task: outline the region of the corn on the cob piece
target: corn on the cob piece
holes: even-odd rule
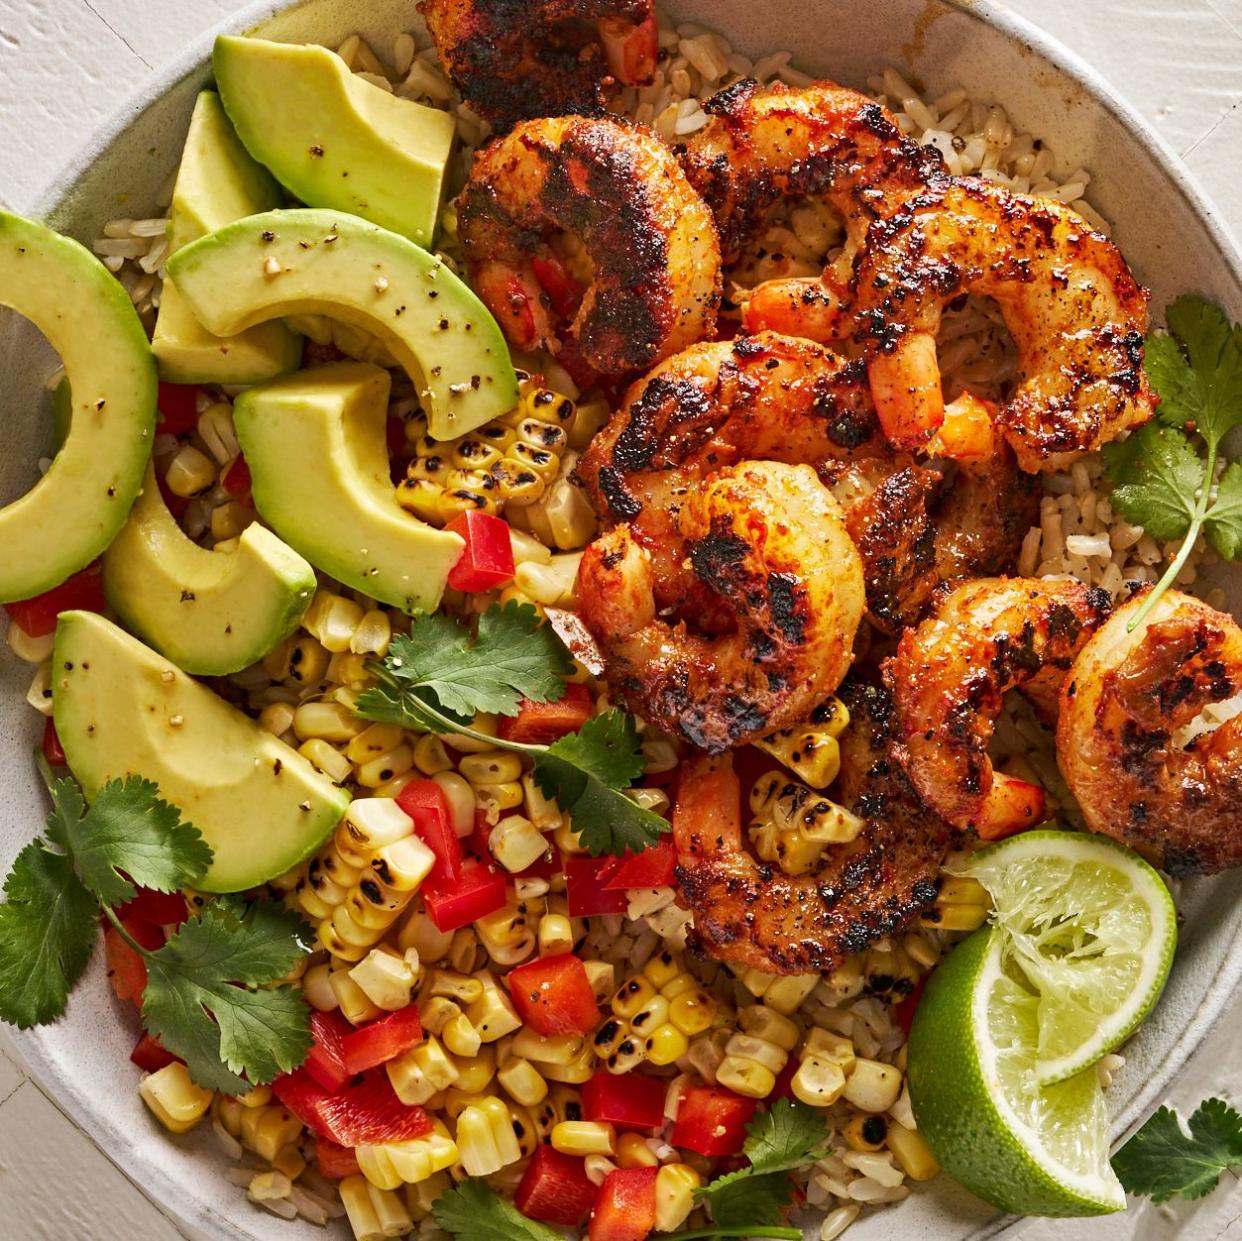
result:
[[[991,899],[985,888],[976,879],[944,875],[935,904],[920,917],[920,925],[925,928],[952,931],[968,931],[976,929],[986,921],[991,908]]]
[[[837,697],[830,697],[816,709],[807,724],[768,735],[755,743],[813,789],[820,790],[827,788],[838,776],[840,769],[840,751],[838,740],[850,723],[848,708]]]
[[[827,846],[853,841],[865,825],[862,819],[806,785],[787,778],[785,773],[774,770],[764,775],[755,784],[750,795],[750,807],[754,817],[749,827],[750,838],[760,858],[779,865],[786,874],[797,875],[812,870]]]

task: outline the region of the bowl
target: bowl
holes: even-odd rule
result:
[[[721,30],[747,55],[797,47],[797,67],[857,86],[891,63],[935,92],[960,83],[971,95],[1000,101],[1017,123],[1049,141],[1060,160],[1092,171],[1091,196],[1159,308],[1180,292],[1196,291],[1225,304],[1234,319],[1242,319],[1242,273],[1237,252],[1215,212],[1169,149],[1085,64],[1022,21],[984,0],[872,0],[864,22],[852,0],[668,0],[668,13]],[[304,1241],[325,1236],[321,1229],[264,1216],[223,1175],[225,1164],[205,1126],[185,1139],[172,1139],[154,1124],[139,1100],[127,1057],[138,1030],[134,1012],[113,1001],[98,950],[61,1023],[15,1037],[32,1075],[138,1186],[194,1237]],[[1153,1107],[1233,997],[1242,969],[1242,872],[1185,884],[1181,901],[1185,919],[1178,959],[1163,1000],[1126,1052],[1127,1063],[1109,1094],[1115,1137],[1128,1131]],[[204,38],[159,74],[75,158],[36,210],[56,227],[89,243],[111,217],[153,215],[158,189],[174,168],[196,91],[209,79],[210,38]],[[11,501],[31,484],[34,462],[50,448],[50,419],[39,416],[44,382],[56,362],[32,327],[8,314],[0,324],[0,389],[26,398],[8,430],[9,450],[0,457],[0,502]],[[0,817],[0,861],[5,867],[41,826],[45,799],[30,756],[39,728],[24,700],[29,668],[8,657],[0,662],[0,757],[9,776]],[[336,46],[355,30],[382,43],[416,19],[411,0],[309,0],[292,6],[265,0],[236,16],[226,27],[288,41],[311,41]],[[902,1205],[863,1218],[849,1233],[857,1241],[890,1236],[895,1226],[909,1239],[987,1237],[1012,1224],[945,1178],[918,1188]],[[1234,611],[1242,614],[1242,572],[1222,579]]]

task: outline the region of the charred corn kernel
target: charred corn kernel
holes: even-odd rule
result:
[[[781,976],[766,975],[758,971],[748,970],[743,976],[743,983],[757,998],[761,998],[768,1007],[783,1015],[790,1015],[798,1009],[818,983],[821,976],[816,974]]]
[[[912,1181],[924,1181],[932,1179],[939,1173],[940,1167],[933,1154],[918,1132],[890,1119],[886,1142],[901,1168]]]
[[[580,1156],[595,1154],[613,1155],[616,1150],[616,1132],[611,1124],[588,1121],[563,1121],[552,1128],[551,1143],[554,1148],[562,1153]]]
[[[716,1082],[737,1094],[752,1098],[766,1098],[776,1086],[776,1075],[763,1065],[753,1060],[727,1055],[716,1070]]]
[[[483,1043],[491,1043],[519,1029],[522,1024],[508,996],[499,986],[490,971],[477,971],[475,975],[483,985],[483,994],[467,1008],[466,1015],[479,1033]]]
[[[782,772],[769,772],[758,780],[751,792],[750,805],[754,817],[748,830],[757,853],[764,860],[778,864],[787,873],[797,875],[811,870],[829,844],[848,843],[856,838],[863,826],[863,820],[803,783],[787,779]]]
[[[848,1076],[843,1097],[861,1111],[875,1113],[886,1112],[896,1101],[902,1088],[902,1072],[892,1065],[870,1059],[858,1058]]]
[[[391,800],[374,798],[360,798],[350,803],[341,826],[336,834],[339,847],[352,851],[359,859],[359,865],[363,864],[370,853],[395,841],[414,834],[413,820]]]
[[[670,952],[664,951],[649,959],[641,971],[644,976],[658,991],[679,976],[682,971],[682,966],[680,960]]]
[[[630,1020],[631,1032],[637,1036],[646,1038],[653,1031],[668,1023],[669,1015],[669,1001],[657,993],[634,1013]]]
[[[358,766],[355,773],[356,782],[364,787],[374,789],[409,771],[414,765],[413,751],[411,747],[403,744],[385,754]]]
[[[386,653],[392,636],[392,625],[388,616],[382,609],[372,608],[366,612],[350,639],[350,651],[356,655],[374,655],[381,656]]]
[[[238,501],[231,500],[212,509],[210,520],[211,531],[217,550],[222,549],[224,544],[236,539],[254,520],[254,510]]]
[[[548,841],[529,820],[519,815],[510,815],[501,819],[492,832],[488,841],[488,847],[492,855],[504,870],[510,873],[517,873],[532,865],[546,854],[549,848]],[[518,792],[517,803],[521,802],[520,784],[510,786]]]
[[[430,972],[426,981],[425,992],[430,995],[447,997],[459,1002],[469,1004],[478,1000],[483,994],[485,989],[478,977],[458,973],[450,970],[437,969]]]
[[[312,739],[302,743],[298,748],[298,752],[308,759],[317,770],[337,784],[342,784],[351,774],[353,769],[348,759],[325,741],[320,739]]]
[[[178,1061],[142,1078],[139,1087],[139,1095],[156,1118],[168,1131],[179,1134],[187,1132],[200,1122],[212,1105],[214,1093],[198,1086],[191,1080],[186,1066]]]
[[[403,922],[398,935],[397,944],[402,951],[415,949],[423,963],[433,963],[441,961],[446,957],[452,943],[452,933],[441,932],[423,910],[417,909],[409,914]]]
[[[316,739],[338,744],[348,742],[362,732],[366,726],[350,711],[336,702],[312,702],[303,704],[292,712],[292,727],[298,738],[303,741]]]
[[[296,711],[292,705],[281,702],[276,702],[264,707],[258,718],[258,724],[265,731],[275,736],[280,737],[290,731],[293,727]]]
[[[426,1032],[439,1036],[450,1022],[462,1014],[459,1005],[452,1000],[441,996],[427,996],[425,988],[419,1006],[421,1024]]]
[[[473,970],[478,961],[480,950],[477,936],[472,928],[464,927],[454,932],[447,959],[450,966],[461,973]]]
[[[863,961],[861,955],[857,954],[846,959],[837,969],[825,976],[824,984],[827,989],[840,999],[851,999],[861,994],[864,984],[862,969]]]
[[[402,956],[385,947],[371,950],[361,961],[348,971],[350,977],[374,1005],[386,1011],[394,1012],[409,1007],[412,989],[417,981],[418,971]]]
[[[674,1063],[688,1052],[689,1041],[685,1033],[670,1022],[658,1027],[647,1037],[644,1047],[646,1058],[653,1065],[662,1066]]]
[[[590,1079],[598,1067],[593,1048],[590,1042],[584,1041],[584,1045],[576,1058],[565,1064],[541,1063],[539,1067],[548,1080],[567,1084],[580,1085]]]
[[[886,946],[875,945],[864,954],[863,965],[864,989],[868,995],[886,996],[894,1000],[902,999],[912,992],[921,971],[909,958],[899,944],[885,941]]]
[[[643,1137],[636,1133],[624,1133],[617,1136],[616,1143],[616,1157],[618,1165],[623,1168],[646,1167],[658,1166],[659,1161]]]
[[[726,1058],[734,1058],[751,1061],[762,1065],[776,1075],[782,1071],[788,1059],[788,1052],[778,1045],[765,1039],[742,1033],[734,1033],[725,1046]]]
[[[986,889],[973,878],[946,876],[942,880],[935,904],[921,915],[920,925],[926,928],[954,931],[967,931],[977,929],[987,918],[991,908],[991,901]]]
[[[413,1222],[401,1197],[391,1191],[381,1190],[368,1183],[366,1188],[382,1237],[393,1238],[407,1235],[413,1230]]]
[[[408,901],[410,894],[392,891],[369,879],[363,879],[350,893],[345,903],[334,910],[332,916],[333,926],[346,941],[368,947],[378,939],[397,917]]]
[[[645,977],[640,974],[629,978],[616,993],[612,1000],[611,1007],[614,1015],[628,1021],[650,1000],[656,996],[657,990]]]
[[[339,1006],[339,1002],[330,984],[330,969],[325,963],[309,967],[303,979],[303,994],[309,1004],[318,1011],[335,1011]]]
[[[850,717],[847,707],[837,697],[831,697],[817,708],[808,724],[796,729],[783,730],[757,741],[756,745],[775,758],[811,787],[817,789],[824,789],[836,779],[840,768],[839,738],[849,725]]]
[[[405,1192],[407,1208],[414,1219],[420,1222],[430,1216],[435,1202],[452,1187],[452,1182],[447,1172],[443,1171],[433,1174],[424,1180],[407,1185]]]
[[[443,771],[432,775],[431,780],[444,792],[455,834],[459,837],[469,836],[474,830],[477,804],[475,792],[469,783],[458,773],[451,771]]]
[[[587,960],[584,964],[593,993],[597,1001],[601,1002],[615,990],[615,967],[610,963],[601,961]],[[573,924],[571,919],[571,934]]]
[[[581,559],[581,552],[554,555],[549,565],[541,565],[528,561],[515,569],[514,582],[521,591],[537,603],[547,606],[569,606],[575,601],[578,570]]]
[[[787,1052],[792,1051],[799,1041],[801,1034],[798,1026],[787,1017],[763,1005],[753,1005],[741,1008],[738,1012],[738,1021],[741,1028],[746,1034],[776,1045]]]
[[[854,1150],[862,1152],[875,1152],[884,1148],[888,1132],[888,1121],[881,1115],[859,1112],[854,1114],[842,1129],[842,1136],[848,1145]]]
[[[536,935],[531,923],[532,919],[516,901],[512,901],[499,910],[476,920],[473,925],[479,939],[494,962],[501,965],[510,965],[518,963],[528,957],[535,947]]]
[[[345,751],[346,756],[352,763],[363,764],[390,752],[405,742],[405,733],[398,725],[375,723],[359,732],[350,739]]]
[[[359,1025],[377,1018],[383,1015],[383,1010],[371,1000],[349,973],[337,969],[330,974],[329,985],[336,996],[341,1013],[352,1025]]]
[[[849,1038],[821,1028],[814,1028],[808,1031],[801,1053],[802,1056],[815,1055],[839,1064],[847,1074],[852,1071],[856,1057],[853,1043]]]
[[[399,893],[411,893],[419,887],[430,871],[427,855],[428,850],[417,836],[409,836],[377,850],[371,860],[370,867],[371,873],[382,885]]]
[[[920,969],[924,971],[929,970],[939,961],[940,951],[924,937],[910,932],[902,938],[901,945],[907,956]]]
[[[188,444],[180,447],[168,465],[164,480],[168,490],[178,497],[188,498],[199,494],[215,483],[217,476],[217,466],[208,456],[193,446]]]
[[[6,636],[6,643],[16,656],[24,662],[39,664],[51,659],[54,645],[54,631],[43,635],[32,637],[14,622],[9,624]]]
[[[520,782],[514,781],[505,784],[487,785],[477,785],[473,786],[479,808],[485,812],[489,822],[496,823],[505,811],[520,807],[524,801]]]
[[[354,695],[355,699],[358,693],[372,684],[374,679],[367,667],[367,657],[349,652],[342,652],[331,655],[326,674],[328,681],[336,683],[337,687],[333,692],[334,697],[344,694]],[[355,704],[351,701],[341,704],[351,707]]]
[[[306,1168],[307,1164],[305,1159],[295,1144],[291,1144],[282,1148],[273,1160],[273,1167],[279,1172],[291,1180],[296,1180]]]
[[[321,589],[316,594],[303,619],[302,626],[320,642],[325,649],[335,654],[351,650],[351,640],[364,615],[364,609],[352,599]]]
[[[497,1073],[497,1077],[500,1083],[515,1102],[526,1107],[533,1107],[544,1101],[548,1093],[548,1085],[544,1078],[529,1060],[519,1055],[515,1055],[509,1059]]]
[[[685,1163],[671,1163],[660,1168],[655,1181],[656,1201],[655,1228],[657,1232],[673,1232],[682,1227],[695,1205],[695,1192],[702,1184],[702,1179],[698,1172]]]
[[[522,772],[521,758],[515,754],[494,750],[481,753],[465,755],[457,765],[461,775],[472,785],[503,783],[520,779]]]
[[[420,737],[414,747],[416,768],[425,776],[432,776],[452,770],[452,761],[440,737],[429,733]]]
[[[700,1033],[707,1029],[716,1021],[719,1011],[716,1001],[704,991],[697,988],[683,992],[673,999],[669,1007],[669,1022],[684,1035],[691,1037]]]
[[[28,689],[26,697],[28,704],[45,717],[51,718],[53,710],[53,694],[51,680],[51,660],[39,665]]]
[[[567,1065],[578,1059],[588,1039],[573,1034],[551,1035],[541,1035],[528,1026],[523,1026],[515,1035],[510,1044],[510,1049],[515,1056],[524,1057],[541,1065]]]
[[[563,551],[571,551],[582,548],[594,538],[597,528],[597,516],[583,489],[572,480],[572,471],[577,463],[577,454],[567,454],[559,476],[539,503],[543,509],[555,546]]]
[[[491,1097],[476,1105],[466,1108],[457,1118],[457,1141],[462,1167],[472,1177],[489,1176],[521,1158],[521,1152],[507,1107],[499,1098]]]
[[[457,1065],[434,1036],[430,1036],[423,1042],[396,1058],[387,1062],[385,1068],[393,1089],[402,1102],[411,1105],[424,1105],[436,1093],[455,1084],[460,1076]]]
[[[555,801],[544,796],[531,773],[527,773],[521,778],[524,797],[524,808],[527,816],[541,832],[551,831],[562,824],[562,814]]]
[[[455,1060],[458,1071],[458,1077],[454,1085],[457,1090],[472,1094],[481,1093],[491,1083],[496,1071],[496,1058],[494,1048],[490,1045],[485,1047],[480,1046],[468,1055]]]
[[[671,803],[668,793],[661,789],[651,788],[638,788],[626,790],[626,795],[643,809],[656,813],[662,813],[670,809]]]
[[[559,914],[548,914],[540,919],[538,926],[538,948],[540,956],[556,955],[571,952],[574,942],[569,918]]]
[[[843,1094],[846,1082],[845,1072],[840,1064],[815,1054],[803,1055],[800,1065],[791,1082],[791,1088],[796,1098],[811,1107],[826,1107],[837,1101]]]

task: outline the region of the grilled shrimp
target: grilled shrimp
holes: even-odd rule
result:
[[[965,178],[944,183],[910,202],[906,210],[872,228],[859,263],[857,313],[866,343],[869,373],[878,414],[890,439],[901,448],[922,446],[944,421],[944,406],[935,338],[945,305],[967,293],[996,299],[1019,354],[1016,390],[998,409],[998,425],[1026,471],[1058,470],[1150,417],[1155,404],[1143,370],[1143,338],[1147,322],[1147,293],[1133,277],[1118,248],[1067,207],[1013,192],[981,179]]]
[[[1173,875],[1217,871],[1242,864],[1242,715],[1184,739],[1178,734],[1204,710],[1242,693],[1242,627],[1231,617],[1190,596],[1169,590],[1133,634],[1126,630],[1149,592],[1143,591],[1122,606],[1082,649],[1062,690],[1057,739],[1059,764],[1091,830],[1112,835],[1142,852]]]
[[[983,838],[995,839],[1037,822],[1046,812],[1042,787],[994,771],[986,750],[1006,691],[1019,688],[1045,716],[1054,712],[1059,691],[1075,657],[1110,610],[1108,594],[1077,582],[995,578],[968,582],[944,596],[924,623],[902,635],[896,654],[885,662],[884,674],[901,717],[894,753],[920,795],[940,815],[960,829],[974,828]]]
[[[658,29],[651,0],[424,0],[419,4],[447,75],[471,108],[503,130],[522,120],[540,116],[599,112],[612,84],[638,85],[651,81],[658,56]]]
[[[721,286],[719,244],[712,216],[665,145],[647,129],[613,118],[562,117],[527,122],[480,152],[458,203],[458,236],[475,286],[518,350],[545,347],[571,363],[575,355],[600,376],[615,378],[643,369],[714,331]],[[556,247],[568,235],[581,244],[593,269],[585,293]],[[558,339],[558,320],[569,321],[566,340]]]
[[[803,196],[821,199],[843,218],[846,237],[844,248],[819,279],[775,280],[760,286],[751,295],[744,320],[748,330],[773,329],[825,342],[847,335],[844,313],[851,301],[854,263],[872,221],[886,218],[933,182],[949,175],[933,148],[919,148],[902,134],[893,115],[873,99],[827,81],[796,91],[779,83],[763,89],[753,80],[743,80],[721,91],[703,106],[713,119],[686,144],[682,159],[690,178],[715,212],[727,261],[732,261],[763,229],[767,212],[782,197]]]
[[[685,623],[671,624],[658,616],[652,558],[627,526],[618,526],[591,544],[582,557],[578,581],[579,613],[605,656],[609,683],[642,717],[714,754],[802,720],[839,684],[849,667],[864,600],[862,566],[835,501],[810,468],[771,462],[747,462],[721,470],[687,496],[679,512],[679,535],[685,540],[693,573],[731,610],[732,631],[713,637],[691,632]]]
[[[814,869],[794,877],[753,857],[744,844],[741,790],[729,756],[693,758],[683,765],[672,820],[682,905],[694,913],[696,940],[705,951],[735,967],[780,974],[830,971],[878,939],[901,929],[936,900],[940,867],[954,832],[918,799],[899,767],[888,759],[892,713],[891,700],[883,689],[850,679],[839,693],[851,712],[851,726],[842,736],[841,795],[866,822],[853,842],[827,848]]]

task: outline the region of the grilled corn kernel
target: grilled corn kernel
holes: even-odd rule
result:
[[[429,1217],[436,1201],[451,1188],[452,1182],[447,1171],[440,1171],[421,1181],[407,1185],[405,1192],[407,1208],[414,1219],[420,1222]]]
[[[212,403],[198,414],[197,427],[199,435],[218,464],[222,466],[229,464],[238,456],[239,448],[233,422],[232,407],[226,400]]]
[[[377,948],[372,950],[359,963],[349,970],[349,976],[359,987],[371,1002],[381,1009],[391,1012],[399,1011],[409,1006],[412,989],[417,980],[417,972],[404,957],[387,948]]]
[[[657,1232],[673,1232],[682,1227],[695,1205],[694,1193],[702,1185],[702,1179],[698,1172],[685,1163],[672,1163],[661,1167],[655,1181],[656,1201],[655,1228]]]
[[[508,996],[497,984],[490,971],[478,971],[475,975],[483,985],[483,994],[467,1008],[466,1015],[479,1033],[483,1043],[491,1043],[519,1029],[522,1023]]]
[[[193,497],[204,491],[215,483],[217,476],[217,466],[207,455],[191,445],[186,444],[179,448],[167,467],[164,481],[169,491],[181,498]]]
[[[485,989],[478,977],[456,973],[450,970],[436,969],[428,975],[426,986],[427,993],[434,996],[444,996],[466,1004],[473,1003],[483,995]]]
[[[685,1033],[670,1022],[656,1028],[647,1037],[644,1047],[647,1060],[653,1065],[662,1066],[674,1063],[688,1052],[689,1041]]]
[[[303,979],[303,994],[309,1004],[318,1011],[333,1011],[339,1008],[339,1002],[330,984],[330,970],[326,963],[309,967]]]
[[[540,1065],[569,1065],[579,1058],[587,1041],[584,1037],[572,1034],[552,1035],[541,1035],[528,1026],[524,1026],[515,1035],[510,1045],[513,1054],[536,1062]]]
[[[403,1184],[416,1184],[451,1166],[458,1161],[459,1155],[455,1142],[446,1133],[434,1132],[421,1138],[378,1145],[360,1145],[355,1150],[360,1169],[370,1183],[380,1189],[393,1191]]]
[[[337,784],[343,784],[350,776],[353,769],[347,758],[325,741],[317,738],[303,742],[297,750],[321,773]]]
[[[841,1065],[831,1060],[814,1054],[804,1056],[791,1082],[791,1088],[796,1098],[811,1107],[826,1107],[837,1101],[843,1094],[846,1082],[845,1072]]]
[[[659,1166],[659,1161],[644,1138],[636,1133],[624,1133],[617,1136],[616,1143],[616,1157],[618,1165],[623,1168],[648,1167]]]
[[[555,801],[544,796],[531,773],[526,773],[521,780],[524,797],[524,809],[528,818],[541,832],[551,831],[562,824],[562,814]]]
[[[500,1098],[491,1097],[474,1106],[468,1107],[459,1115],[457,1122],[457,1141],[462,1167],[469,1176],[478,1177],[491,1175],[522,1157],[509,1112]]]
[[[210,521],[211,532],[217,546],[237,538],[251,523],[255,517],[253,509],[235,500],[231,500],[212,509]]]
[[[359,1025],[377,1018],[383,1015],[383,1010],[375,1005],[350,974],[341,969],[330,973],[329,984],[337,999],[341,1013],[352,1025]]]
[[[139,1084],[139,1094],[151,1112],[168,1131],[179,1134],[187,1132],[200,1122],[210,1108],[215,1094],[198,1086],[191,1080],[186,1065],[176,1061],[159,1070],[144,1077]]]
[[[405,733],[399,726],[385,723],[373,723],[350,738],[345,752],[350,761],[359,764],[366,763],[395,749],[405,742]]]
[[[787,1017],[764,1005],[753,1005],[739,1009],[738,1020],[741,1029],[747,1034],[776,1045],[787,1052],[792,1051],[800,1039],[800,1031],[797,1025]]]
[[[927,928],[954,931],[965,931],[977,929],[986,920],[991,908],[991,900],[985,888],[972,878],[949,877],[943,879],[934,906],[924,912],[920,919],[920,925]]]
[[[51,682],[51,660],[39,665],[28,689],[26,697],[28,704],[45,717],[51,718],[53,710],[53,694]]]
[[[766,1098],[776,1086],[776,1074],[756,1061],[727,1055],[716,1070],[716,1080],[718,1084],[746,1097],[755,1098]]]
[[[611,963],[600,961],[587,960],[584,964],[592,990],[597,1002],[601,1002],[615,990],[615,968]],[[571,934],[573,924],[571,919]]]
[[[402,924],[398,937],[397,944],[402,951],[413,949],[417,951],[421,962],[430,963],[442,961],[447,956],[453,940],[452,933],[441,932],[422,909],[416,909],[410,913]]]
[[[455,1060],[459,1076],[454,1083],[455,1088],[466,1093],[475,1094],[481,1093],[490,1083],[495,1075],[496,1067],[496,1058],[494,1048],[490,1045],[479,1047],[467,1057]]]
[[[481,1037],[464,1013],[459,1013],[444,1025],[442,1035],[445,1045],[456,1057],[475,1057],[479,1055],[482,1042]]]
[[[366,612],[350,639],[350,652],[356,655],[384,655],[388,648],[392,634],[392,625],[388,616],[382,609],[372,608]]]
[[[862,1111],[874,1113],[886,1112],[896,1101],[902,1088],[902,1072],[892,1065],[858,1057],[847,1079],[844,1095],[846,1100]]]
[[[537,603],[547,606],[571,606],[575,600],[578,570],[581,559],[581,552],[554,555],[551,562],[547,566],[529,562],[516,567],[514,578],[515,585],[526,595]]]
[[[531,866],[548,852],[548,841],[529,820],[519,815],[510,815],[501,818],[488,839],[488,847],[492,855],[504,870],[510,873],[517,873]],[[520,785],[514,784],[513,788],[518,790],[518,800],[520,805]]]
[[[326,650],[335,653],[349,651],[352,637],[364,617],[364,609],[351,599],[321,589],[316,594],[303,619],[303,627],[319,641]]]
[[[616,1150],[616,1132],[611,1124],[588,1121],[563,1121],[552,1128],[551,1143],[554,1148],[562,1153],[580,1156],[595,1154],[613,1155]]]
[[[433,1035],[425,1041],[387,1063],[385,1068],[393,1089],[402,1102],[411,1105],[424,1105],[433,1095],[457,1082],[460,1074],[456,1064]]]
[[[54,631],[40,636],[30,636],[15,622],[11,622],[7,628],[6,643],[16,656],[24,662],[38,664],[48,661],[52,656],[55,636]]]
[[[783,1015],[790,1015],[798,1009],[819,982],[819,975],[815,974],[774,977],[748,970],[743,979],[745,985],[770,1008]],[[751,984],[752,979],[765,980],[760,991],[755,991]]]
[[[326,675],[329,657],[328,653],[322,645],[312,637],[303,636],[294,639],[288,651],[288,666],[284,676],[303,685],[311,685],[319,683]]]
[[[565,1064],[541,1063],[539,1067],[548,1080],[567,1084],[580,1085],[591,1079],[598,1066],[591,1042],[584,1041],[583,1047],[576,1058]]]
[[[292,729],[296,713],[295,709],[292,705],[281,702],[276,702],[264,707],[258,718],[258,724],[265,731],[277,737],[281,737]]]
[[[452,760],[449,756],[443,742],[439,736],[428,733],[420,737],[414,747],[416,768],[424,775],[429,777],[452,770]]]
[[[547,1097],[549,1088],[545,1079],[530,1061],[521,1056],[514,1056],[507,1061],[497,1074],[498,1080],[515,1102],[525,1107],[535,1107]]]
[[[411,770],[414,764],[413,749],[408,745],[402,745],[385,754],[358,766],[355,775],[356,782],[364,787],[374,789]]]
[[[774,757],[807,784],[816,789],[826,788],[836,779],[840,768],[839,738],[849,724],[848,708],[836,697],[829,699],[816,709],[813,719],[806,726],[774,733],[756,742],[757,746]]]
[[[574,942],[569,918],[559,914],[547,914],[540,919],[538,926],[538,947],[540,956],[546,956],[564,954],[572,951]]]
[[[392,800],[376,798],[361,798],[350,803],[342,825],[349,847],[359,854],[362,862],[368,853],[412,834],[414,830],[413,820]]]
[[[883,1116],[861,1112],[856,1112],[842,1129],[842,1136],[851,1149],[862,1152],[875,1152],[884,1148],[888,1130],[888,1122]]]
[[[464,778],[455,772],[445,771],[437,773],[431,777],[433,782],[440,787],[445,796],[448,805],[450,817],[455,833],[459,837],[469,836],[474,830],[477,802],[474,790]]]
[[[420,886],[434,864],[434,856],[417,836],[410,836],[378,849],[371,860],[370,869],[372,874],[382,884],[398,893],[412,893]]]
[[[815,1055],[839,1064],[847,1074],[852,1072],[856,1057],[854,1047],[851,1040],[834,1032],[814,1027],[808,1032],[801,1052],[802,1056]]]
[[[692,1037],[709,1028],[717,1018],[718,1008],[715,1000],[704,991],[696,987],[694,990],[684,991],[672,1000],[669,1007],[669,1021],[685,1035]]]
[[[458,766],[461,774],[472,785],[503,783],[520,779],[522,774],[522,759],[517,755],[495,750],[463,756]]]
[[[905,1174],[913,1181],[926,1181],[935,1177],[940,1169],[938,1162],[918,1132],[891,1120],[888,1124],[887,1145]]]
[[[536,936],[531,924],[531,919],[514,900],[495,912],[477,919],[473,925],[479,939],[494,962],[501,965],[512,965],[524,960],[534,949]]]
[[[296,1180],[306,1168],[307,1164],[305,1159],[296,1145],[290,1144],[281,1149],[272,1161],[273,1167],[291,1181]]]
[[[336,744],[348,742],[364,730],[366,725],[340,704],[333,702],[310,702],[297,707],[292,716],[292,727],[298,738],[303,741],[317,739]]]
[[[614,1015],[628,1021],[647,1003],[656,996],[657,990],[643,975],[636,975],[626,981],[613,997],[611,1006]]]

